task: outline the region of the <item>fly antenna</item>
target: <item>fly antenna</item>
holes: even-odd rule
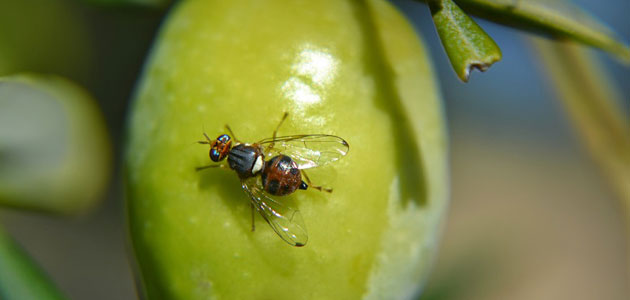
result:
[[[212,141],[205,132],[203,132],[204,138],[205,136],[206,141],[198,141],[199,144],[212,144]]]
[[[207,141],[197,141],[197,143],[202,144],[212,144],[212,141],[205,132],[205,124],[202,124],[202,132],[206,140]]]

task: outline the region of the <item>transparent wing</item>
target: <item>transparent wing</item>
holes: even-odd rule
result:
[[[308,239],[307,231],[302,218],[301,213],[297,210],[284,205],[273,199],[263,190],[258,177],[254,177],[242,182],[242,187],[248,194],[254,206],[264,219],[271,227],[283,240],[291,245],[299,247],[304,246]]]
[[[338,160],[342,157],[346,155],[349,150],[349,145],[345,140],[337,136],[320,134],[304,135],[283,136],[264,139],[257,143],[266,148],[273,142],[274,146],[267,150],[267,155],[274,156],[280,153],[291,157],[298,165],[299,169],[308,169],[324,165]]]

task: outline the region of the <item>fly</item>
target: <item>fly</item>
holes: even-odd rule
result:
[[[196,168],[197,171],[217,167],[228,168],[235,171],[241,181],[242,187],[249,197],[252,210],[252,231],[255,231],[254,218],[254,210],[258,211],[279,237],[291,245],[298,247],[304,246],[308,239],[307,231],[299,211],[284,204],[277,200],[278,197],[289,195],[298,190],[304,190],[311,188],[330,193],[333,189],[313,185],[304,170],[318,167],[338,160],[347,154],[349,146],[345,140],[337,136],[321,134],[282,136],[277,136],[278,129],[289,115],[285,112],[280,122],[274,131],[271,138],[267,138],[252,144],[239,142],[229,126],[225,126],[229,134],[223,134],[212,140],[204,133],[205,141],[199,141],[200,144],[210,144],[209,157],[214,162],[219,162],[227,159],[228,164],[215,164]],[[264,159],[271,156],[269,160]]]

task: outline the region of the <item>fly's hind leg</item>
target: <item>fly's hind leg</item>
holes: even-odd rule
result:
[[[301,172],[308,185],[308,187],[310,187],[318,190],[324,192],[332,193],[333,189],[331,188],[327,188],[325,187],[312,185],[312,183],[310,179],[304,170],[301,171]]]

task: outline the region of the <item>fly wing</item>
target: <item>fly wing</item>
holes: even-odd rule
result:
[[[297,210],[282,204],[270,197],[261,187],[258,177],[254,177],[242,182],[243,189],[248,193],[255,208],[276,233],[281,238],[286,242],[291,245],[298,247],[304,246],[308,239],[307,231],[302,218],[301,213]]]
[[[284,136],[273,138],[267,138],[257,143],[266,148],[267,156],[274,156],[280,154],[288,155],[297,163],[299,169],[306,169],[318,167],[338,160],[349,152],[349,145],[345,140],[337,136],[321,134],[314,134],[312,135],[302,135]]]

